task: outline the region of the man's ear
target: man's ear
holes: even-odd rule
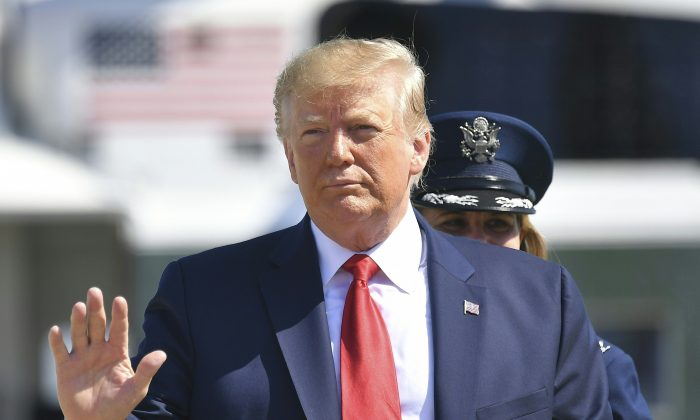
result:
[[[296,167],[294,159],[294,153],[291,147],[287,138],[284,138],[282,141],[285,153],[291,178],[294,183],[298,184],[296,172]]]
[[[421,173],[427,163],[429,156],[431,147],[430,147],[432,138],[430,132],[428,131],[421,135],[413,139],[413,154],[411,162],[411,174],[413,175]]]

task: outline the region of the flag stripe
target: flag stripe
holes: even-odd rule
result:
[[[203,29],[176,29],[165,32],[159,39],[157,65],[152,68],[118,68],[98,69],[92,80],[89,96],[90,110],[90,120],[97,125],[118,122],[214,122],[227,125],[247,124],[253,121],[269,124],[274,117],[274,109],[271,102],[277,73],[283,64],[282,33],[280,28],[264,27],[224,28],[219,27]],[[123,52],[117,48],[106,53],[115,54],[116,62]],[[140,51],[128,51],[132,55]]]

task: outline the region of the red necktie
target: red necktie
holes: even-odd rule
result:
[[[389,336],[379,309],[369,294],[368,282],[380,268],[368,255],[356,254],[341,267],[353,274],[353,280],[348,291],[345,302],[341,330],[340,372],[342,401],[342,420],[367,419],[401,419],[401,411],[395,367]]]

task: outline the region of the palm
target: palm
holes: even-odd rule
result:
[[[123,412],[113,405],[114,401],[133,400],[134,387],[132,379],[134,374],[129,359],[125,358],[121,350],[106,342],[93,345],[85,352],[72,353],[68,360],[56,366],[57,371],[59,400],[67,402],[62,407],[67,418],[72,418],[71,413],[85,413],[90,418],[109,418],[108,413],[114,413],[115,418],[125,418],[129,411]],[[82,372],[91,372],[87,376]]]
[[[115,299],[112,310],[112,325],[109,339],[105,340],[106,319],[101,293],[98,289],[90,289],[86,306],[79,303],[74,306],[71,318],[71,338],[74,346],[70,354],[63,343],[58,327],[52,328],[49,337],[56,364],[57,381],[59,402],[65,418],[70,420],[89,419],[124,419],[145,395],[152,377],[165,359],[163,352],[157,351],[145,356],[136,372],[132,368],[128,353],[128,326],[126,301],[121,298]]]

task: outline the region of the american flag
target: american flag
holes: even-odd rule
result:
[[[281,28],[269,26],[229,27],[197,27],[166,29],[159,34],[154,26],[132,26],[95,27],[88,37],[87,50],[93,71],[88,98],[88,114],[93,125],[127,122],[145,122],[149,123],[202,122],[241,127],[253,127],[272,123],[274,112],[272,99],[276,77],[284,62]]]

